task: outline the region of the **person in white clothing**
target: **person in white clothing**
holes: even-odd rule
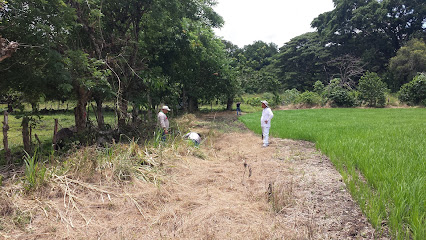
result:
[[[186,134],[182,137],[185,139],[192,140],[192,142],[196,145],[194,146],[199,146],[199,145],[201,142],[201,138],[199,134],[195,132],[190,132]]]
[[[262,112],[261,121],[261,125],[263,141],[263,147],[267,147],[269,144],[269,132],[271,125],[271,120],[273,117],[273,113],[271,109],[269,108],[268,103],[267,101],[261,101],[263,110]]]
[[[161,111],[159,112],[157,118],[158,116],[158,121],[159,125],[162,130],[162,140],[164,141],[166,140],[166,136],[168,133],[169,127],[169,123],[167,115],[166,115],[170,110],[168,106],[163,106]]]

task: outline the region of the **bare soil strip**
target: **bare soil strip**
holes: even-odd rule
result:
[[[89,182],[74,178],[57,177],[55,181],[60,184],[53,185],[38,197],[16,194],[18,188],[5,183],[1,190],[1,205],[7,204],[15,213],[13,222],[2,206],[0,238],[11,239],[376,239],[380,238],[368,222],[350,196],[340,175],[334,168],[329,159],[317,151],[312,143],[272,138],[270,147],[262,148],[261,137],[245,129],[237,120],[233,113],[227,112],[199,116],[193,123],[193,130],[203,134],[204,141],[200,148],[166,149],[162,157],[165,167],[163,183],[157,186],[135,179],[123,184],[101,178],[92,178]],[[22,218],[29,216],[29,223],[20,225],[16,219],[18,209]]]

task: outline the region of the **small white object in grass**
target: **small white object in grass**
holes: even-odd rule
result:
[[[201,142],[201,138],[199,134],[195,132],[190,132],[186,134],[183,137],[186,139],[192,140],[196,145],[199,145]]]

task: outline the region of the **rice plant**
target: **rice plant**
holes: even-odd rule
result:
[[[274,111],[275,116],[272,121],[271,135],[276,137],[298,139],[311,141],[316,143],[316,147],[329,157],[343,177],[354,198],[375,227],[380,230],[382,226],[388,226],[395,239],[426,239],[426,108],[411,108],[409,109],[314,109],[306,110]],[[260,113],[254,113],[240,118],[249,128],[260,134]]]

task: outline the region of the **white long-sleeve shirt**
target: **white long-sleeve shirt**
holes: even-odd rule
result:
[[[160,127],[166,130],[170,129],[169,128],[169,122],[166,114],[161,111],[158,114],[158,120]]]
[[[261,127],[271,127],[271,119],[273,118],[273,114],[271,109],[268,107],[267,107],[263,109],[261,119]],[[267,123],[264,122],[267,121]]]

